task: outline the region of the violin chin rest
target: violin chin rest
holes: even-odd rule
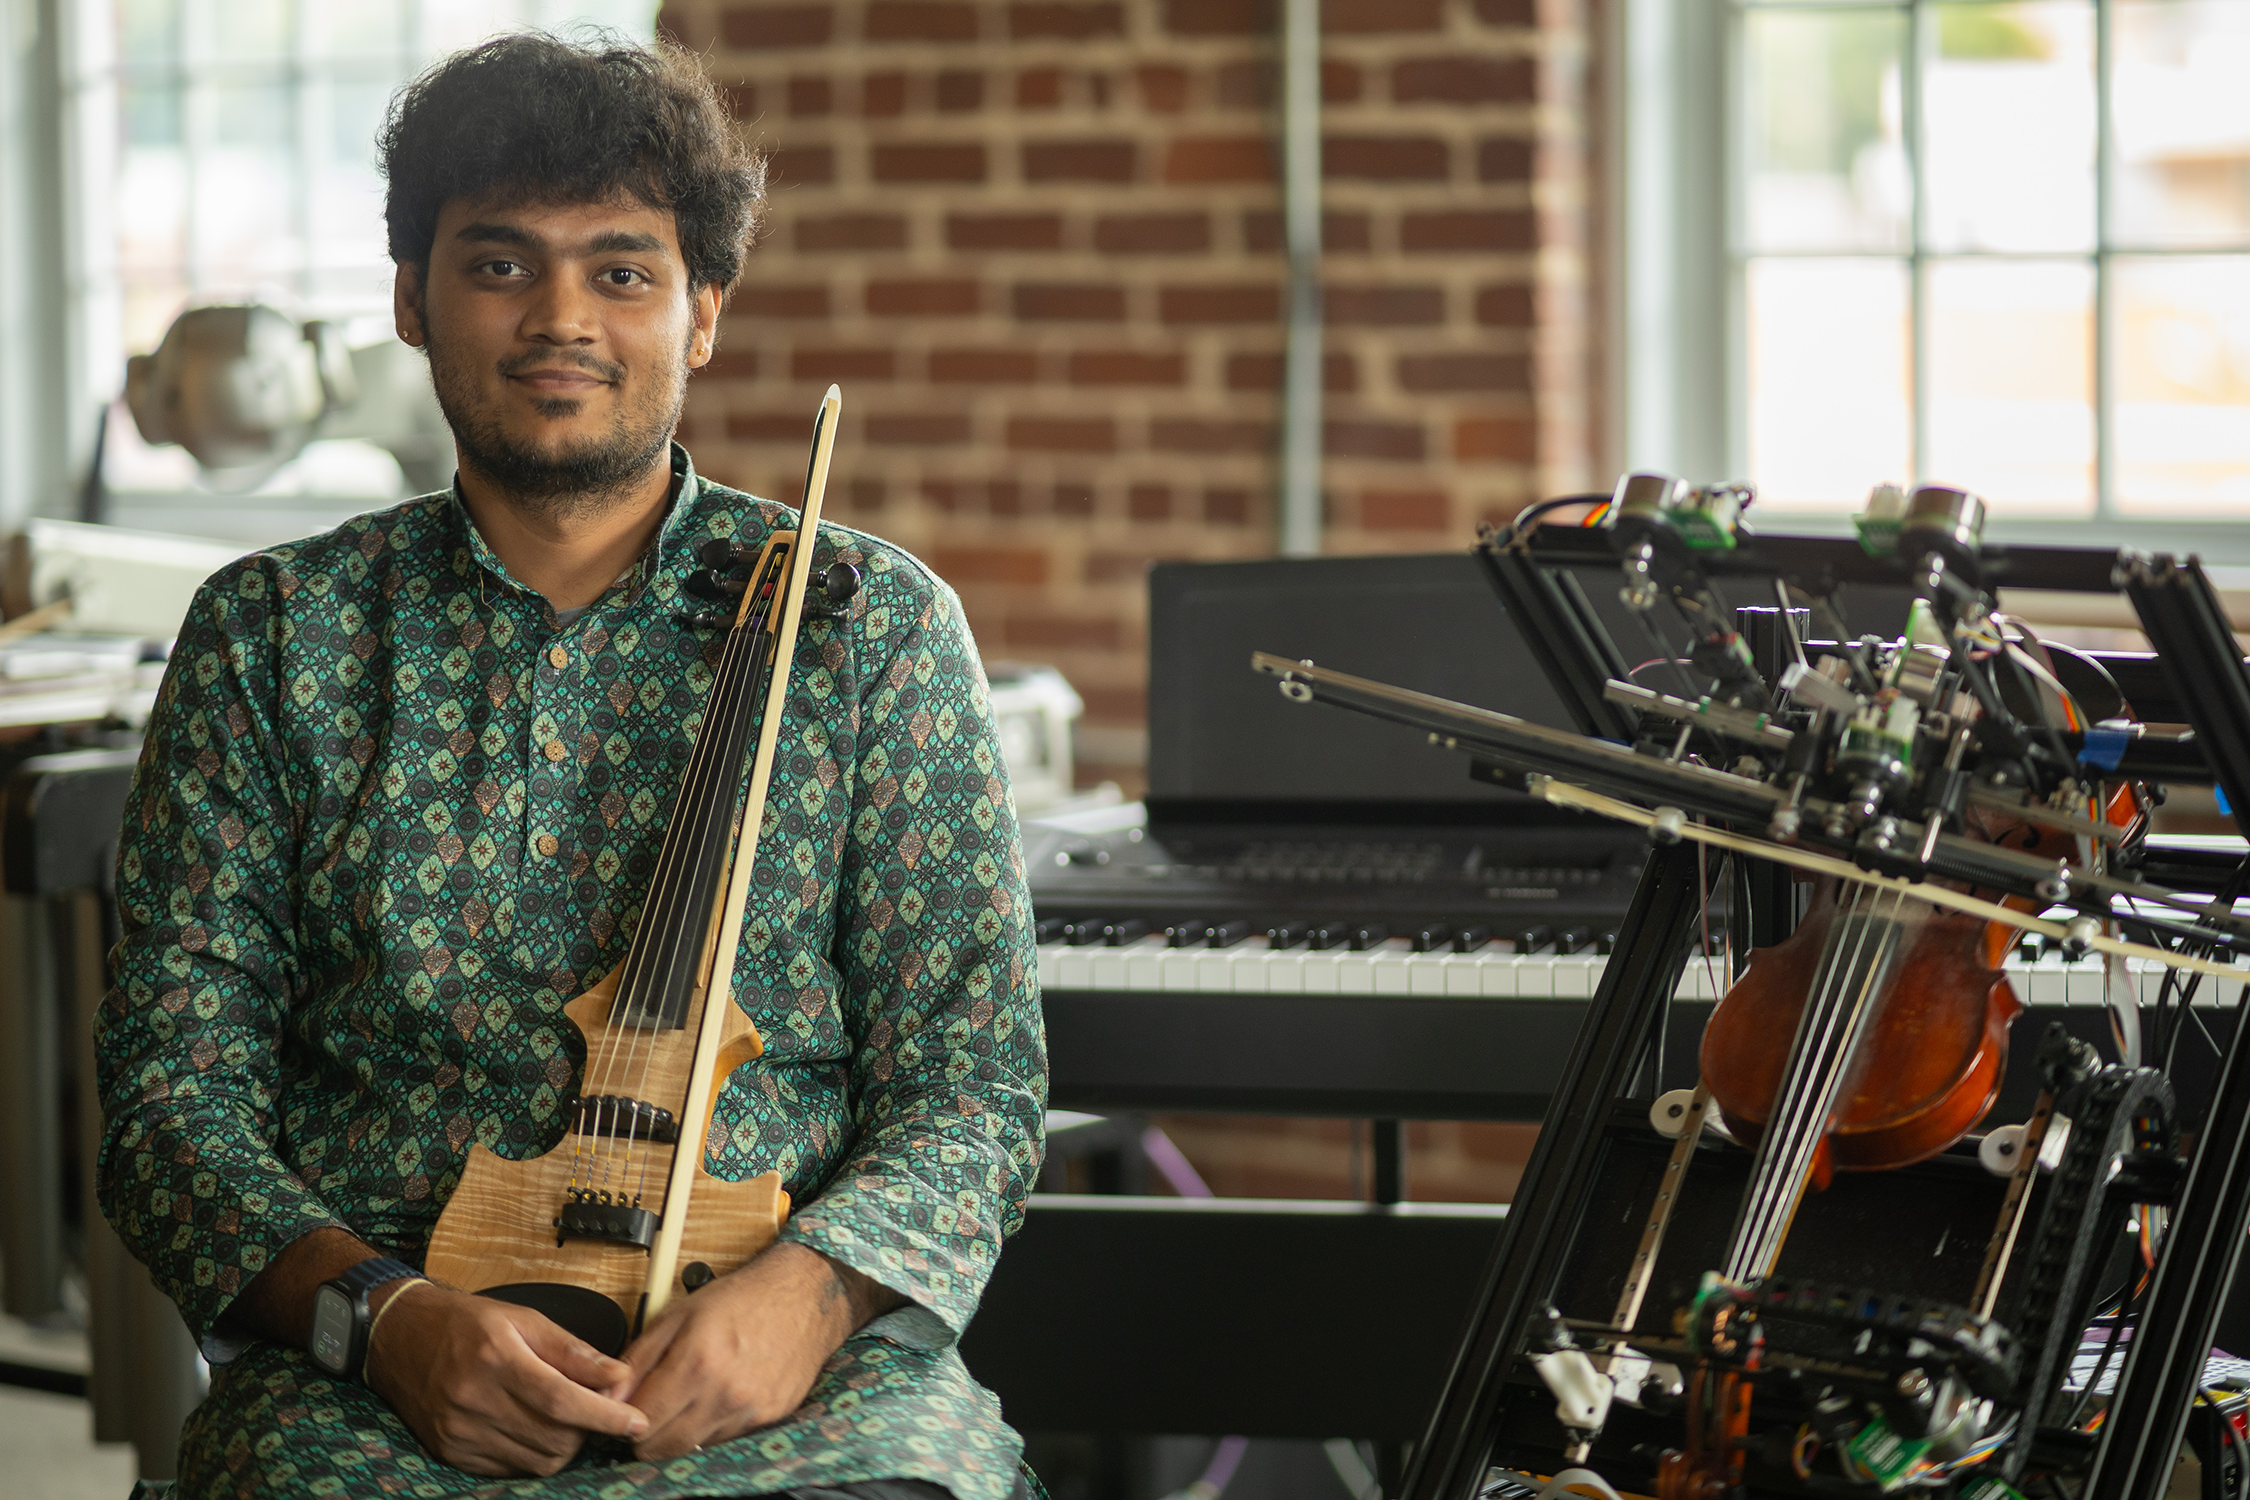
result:
[[[630,1330],[625,1313],[611,1297],[587,1288],[568,1284],[535,1282],[504,1285],[483,1289],[477,1295],[532,1309],[604,1354],[615,1358],[625,1348]]]

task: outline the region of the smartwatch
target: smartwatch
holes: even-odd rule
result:
[[[395,1280],[420,1277],[412,1267],[390,1257],[379,1256],[360,1262],[317,1288],[309,1353],[316,1365],[331,1376],[357,1381],[362,1375],[371,1318],[368,1297],[372,1291]]]

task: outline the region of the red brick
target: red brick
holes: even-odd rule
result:
[[[1061,100],[1061,71],[1053,66],[1020,70],[1016,80],[1016,104],[1019,109],[1052,108],[1059,107]]]
[[[1475,391],[1530,391],[1532,378],[1529,359],[1521,355],[1481,353],[1450,353],[1402,356],[1396,366],[1401,388],[1416,393]]]
[[[677,5],[667,4],[659,9],[656,21],[656,29],[659,36],[691,51],[700,52],[708,50],[716,40],[716,33],[708,24],[705,16],[689,13]]]
[[[1129,140],[1095,140],[1028,142],[1021,147],[1023,177],[1030,182],[1067,181],[1120,183],[1132,181],[1137,174],[1137,147]]]
[[[1401,223],[1401,248],[1408,253],[1435,253],[1528,250],[1537,247],[1536,220],[1529,210],[1457,210],[1404,214]]]
[[[1416,326],[1441,324],[1444,319],[1444,294],[1437,286],[1399,286],[1383,285],[1341,286],[1331,285],[1323,288],[1324,318],[1329,324],[1368,326]]]
[[[1165,155],[1164,180],[1174,183],[1213,183],[1268,182],[1275,180],[1274,156],[1269,142],[1263,137],[1191,137],[1174,141]]]
[[[1491,460],[1529,463],[1536,458],[1536,423],[1528,416],[1499,415],[1479,418],[1464,418],[1456,423],[1454,437],[1455,457],[1464,461]]]
[[[1229,525],[1248,525],[1251,519],[1252,498],[1251,491],[1235,488],[1212,488],[1205,491],[1203,497],[1203,515],[1207,522]]]
[[[870,118],[887,118],[902,115],[905,111],[907,95],[907,78],[903,72],[888,71],[867,75],[861,83],[861,115]]]
[[[728,47],[764,51],[780,49],[825,46],[833,39],[833,7],[825,4],[737,4],[724,13],[721,20],[721,36]]]
[[[854,509],[863,512],[873,512],[882,509],[886,498],[886,485],[881,479],[858,478],[852,480],[846,490]]]
[[[1536,157],[1534,142],[1526,139],[1494,138],[1482,142],[1478,148],[1477,165],[1479,180],[1487,182],[1530,182],[1535,177]]]
[[[1037,615],[1012,615],[1006,620],[1002,633],[1005,644],[1012,648],[1117,650],[1124,644],[1123,624],[1115,617],[1102,618],[1041,614]]]
[[[1189,75],[1184,68],[1167,65],[1142,65],[1135,73],[1144,108],[1153,113],[1178,113],[1188,104],[1190,86]]]
[[[1210,420],[1190,418],[1156,418],[1151,421],[1149,447],[1158,451],[1196,454],[1265,453],[1273,450],[1278,439],[1276,426],[1269,422],[1250,420]]]
[[[1434,31],[1442,28],[1444,0],[1323,0],[1320,13],[1323,32],[1327,34],[1367,34]]]
[[[747,83],[732,83],[717,86],[720,97],[730,116],[738,120],[753,120],[758,115],[758,95],[755,85]]]
[[[973,510],[977,502],[979,486],[970,483],[924,478],[919,487],[922,499],[938,510],[951,514],[963,513]]]
[[[1226,384],[1230,390],[1279,391],[1283,386],[1285,357],[1282,353],[1241,353],[1229,356],[1226,365]],[[1356,360],[1349,354],[1326,352],[1323,359],[1323,384],[1326,391],[1333,393],[1355,392],[1359,386]]]
[[[1372,248],[1371,216],[1362,212],[1329,210],[1322,215],[1322,249],[1324,254],[1365,253]],[[1244,238],[1246,248],[1255,253],[1269,253],[1285,249],[1283,216],[1276,210],[1251,210],[1244,214]]]
[[[973,583],[1039,585],[1047,581],[1049,574],[1049,556],[1042,550],[1029,548],[938,546],[927,554],[931,569],[950,584]]]
[[[1162,521],[1170,518],[1172,507],[1172,493],[1170,487],[1162,484],[1135,484],[1128,489],[1127,510],[1129,518],[1139,521]]]
[[[902,250],[907,242],[906,219],[896,214],[856,213],[798,220],[795,226],[796,248],[802,252],[853,250]]]
[[[1090,486],[1078,483],[1058,484],[1052,492],[1051,505],[1055,515],[1080,518],[1093,516],[1096,506],[1096,495]]]
[[[1449,518],[1448,496],[1442,491],[1428,490],[1400,491],[1371,490],[1362,494],[1360,504],[1360,522],[1365,529],[1439,531],[1446,529]]]
[[[792,354],[791,375],[794,380],[826,383],[850,380],[890,380],[895,375],[895,354],[891,349],[797,349]]]
[[[1105,3],[1080,4],[1062,3],[1017,3],[1009,6],[1009,33],[1012,39],[1054,39],[1077,40],[1125,34],[1122,4],[1106,0]]]
[[[835,180],[834,151],[832,146],[823,144],[778,147],[769,152],[767,160],[769,187],[827,185]]]
[[[971,437],[970,419],[964,414],[942,413],[896,413],[883,415],[870,415],[866,420],[866,438],[869,443],[881,445],[929,446],[966,443]]]
[[[1407,59],[1393,65],[1391,77],[1392,99],[1400,104],[1425,102],[1467,104],[1524,103],[1535,99],[1537,86],[1537,63],[1529,57],[1452,56]]]
[[[1027,508],[1025,504],[1021,485],[1014,480],[994,480],[987,486],[986,501],[988,510],[994,515],[1009,516],[1024,514]]]
[[[1161,559],[1146,553],[1101,549],[1088,552],[1084,564],[1086,580],[1093,583],[1143,583],[1151,565]],[[1087,709],[1087,721],[1138,724],[1145,721],[1145,692],[1128,689],[1080,689],[1080,696]]]
[[[1181,385],[1186,376],[1186,356],[1178,352],[1109,351],[1078,351],[1070,356],[1067,367],[1070,383],[1078,385]]]
[[[1257,59],[1222,64],[1216,75],[1216,98],[1221,107],[1266,108],[1273,106],[1279,99],[1279,69],[1272,61]],[[1356,64],[1338,59],[1324,58],[1321,63],[1321,91],[1323,104],[1346,104],[1358,101],[1364,89],[1361,70]]]
[[[1476,11],[1479,20],[1489,25],[1520,28],[1536,28],[1539,24],[1538,8],[1539,0],[1476,0]]]
[[[1125,295],[1122,286],[1084,283],[1019,283],[1012,290],[1013,315],[1023,320],[1122,321],[1125,311]]]
[[[965,70],[945,70],[937,75],[935,87],[936,106],[939,111],[953,113],[975,111],[983,106],[985,76],[980,72]]]
[[[1020,450],[1098,453],[1114,452],[1116,448],[1115,423],[1109,418],[1016,417],[1008,420],[1005,440],[1008,448]]]
[[[833,111],[834,91],[830,80],[824,77],[795,76],[789,79],[787,89],[789,113],[794,117],[811,117],[826,116]]]
[[[1275,321],[1280,314],[1280,288],[1271,284],[1227,284],[1206,286],[1172,286],[1159,289],[1159,316],[1165,324],[1197,323],[1246,323]]]
[[[1177,36],[1269,36],[1277,30],[1278,0],[1163,0],[1162,12],[1164,31]]]
[[[724,426],[730,438],[742,441],[782,441],[802,445],[808,437],[808,424],[803,411],[792,411],[785,413],[749,412],[729,413]]]
[[[1531,328],[1535,322],[1535,300],[1533,288],[1526,283],[1484,287],[1478,291],[1475,301],[1475,314],[1479,324],[1516,328]]]
[[[740,315],[765,318],[827,318],[830,314],[828,287],[820,284],[788,285],[761,284],[749,278],[738,284],[731,298],[730,309]]]
[[[1425,433],[1421,424],[1365,420],[1331,420],[1325,424],[1323,449],[1328,456],[1396,460],[1422,460],[1425,456]]]
[[[978,282],[957,278],[929,278],[922,279],[871,280],[866,287],[865,306],[870,314],[881,316],[958,316],[975,314],[980,308],[981,299]]]
[[[1449,152],[1445,143],[1432,137],[1329,136],[1322,144],[1322,171],[1325,178],[1389,181],[1443,181],[1449,176]]]
[[[724,379],[753,379],[758,373],[758,353],[756,349],[734,349],[721,346],[716,349],[705,365],[701,367],[700,373],[708,377]]]
[[[949,215],[946,226],[948,247],[957,250],[1053,250],[1062,247],[1062,220],[1057,214],[1002,214],[998,215]]]
[[[960,383],[1029,383],[1037,379],[1039,358],[1035,351],[1019,349],[961,349],[934,349],[929,356],[929,379],[933,382]]]
[[[1093,244],[1098,251],[1114,254],[1151,253],[1198,253],[1210,250],[1212,239],[1208,215],[1199,212],[1176,214],[1108,215],[1096,219]]]
[[[897,144],[876,144],[872,154],[874,179],[886,183],[945,182],[975,183],[986,180],[985,147],[980,143]]]
[[[870,0],[865,14],[864,37],[871,42],[974,42],[977,38],[977,7],[962,0]]]

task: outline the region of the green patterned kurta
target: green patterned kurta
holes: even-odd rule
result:
[[[278,1251],[309,1230],[336,1224],[417,1261],[473,1142],[522,1159],[559,1142],[585,1048],[560,1009],[624,957],[707,691],[719,632],[682,621],[700,542],[795,525],[795,512],[698,479],[676,448],[677,499],[649,556],[570,625],[504,571],[451,493],[422,499],[231,565],[205,585],[180,632],[128,812],[118,882],[125,934],[97,1034],[104,1102],[101,1207],[222,1363],[183,1436],[181,1498],[314,1495],[713,1496],[900,1475],[933,1480],[968,1500],[1000,1500],[1014,1483],[1019,1442],[954,1350],[1041,1161],[1045,1060],[1018,833],[978,660],[955,596],[904,552],[840,527],[822,532],[866,577],[844,620],[808,620],[799,644],[737,972],[736,995],[767,1043],[721,1095],[713,1170],[739,1178],[778,1168],[799,1207],[785,1232],[912,1299],[846,1343],[786,1423],[662,1466],[607,1451],[550,1480],[481,1481],[437,1463],[372,1392],[324,1378],[297,1349],[228,1346],[216,1330],[232,1299]]]

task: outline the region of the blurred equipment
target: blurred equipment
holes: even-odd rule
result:
[[[453,444],[419,353],[391,338],[357,350],[346,348],[340,327],[323,321],[299,323],[271,305],[252,303],[194,306],[174,320],[155,352],[129,359],[125,399],[141,437],[152,445],[178,443],[195,458],[209,487],[229,493],[253,490],[315,440],[360,439],[387,450],[396,459],[413,494],[441,488],[450,480]]]
[[[1052,667],[1001,661],[986,664],[993,715],[1020,817],[1052,808],[1073,797],[1074,760],[1072,727],[1083,712],[1083,702],[1061,673]]]
[[[241,547],[205,539],[54,520],[32,520],[27,527],[31,604],[41,608],[69,600],[69,624],[73,630],[130,636],[166,642],[176,634],[197,588],[209,576],[243,554]]]

